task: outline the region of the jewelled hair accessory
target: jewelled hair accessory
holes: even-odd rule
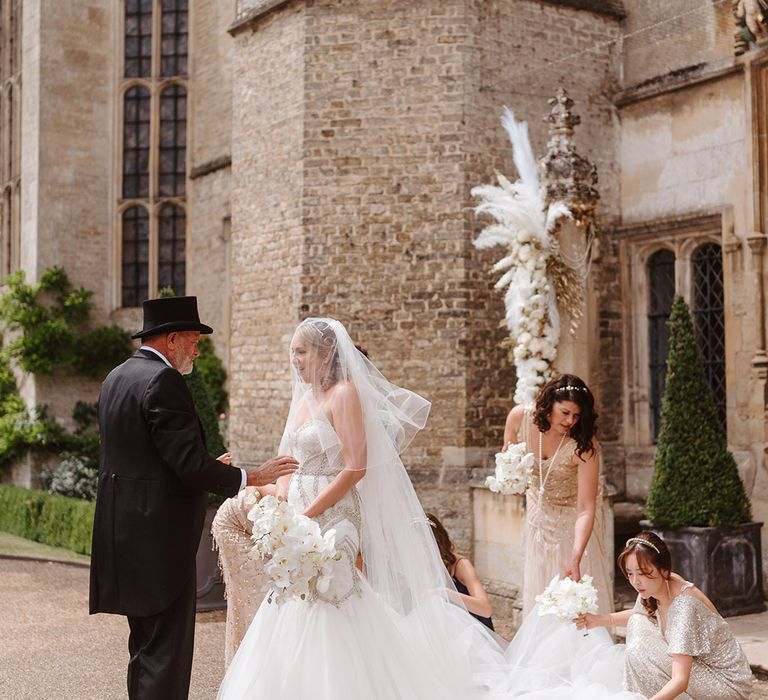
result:
[[[638,537],[634,537],[626,540],[625,546],[629,546],[630,544],[637,543],[642,544],[654,550],[658,554],[660,554],[658,547],[648,540]]]
[[[587,387],[583,386],[577,386],[568,385],[556,388],[555,392],[576,391],[581,391],[586,392],[588,391]]]

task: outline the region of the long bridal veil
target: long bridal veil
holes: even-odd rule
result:
[[[356,488],[359,495],[361,520],[361,552],[365,578],[380,600],[385,603],[405,642],[438,685],[431,697],[461,700],[523,698],[535,700],[567,694],[568,700],[629,697],[616,691],[615,658],[609,664],[613,670],[602,692],[593,683],[589,690],[575,677],[592,669],[599,670],[603,652],[613,646],[607,634],[596,630],[590,645],[579,645],[575,628],[568,632],[547,620],[527,618],[519,644],[511,646],[505,658],[504,642],[471,617],[461,603],[441,559],[432,531],[401,459],[400,454],[426,422],[431,404],[419,395],[390,383],[355,346],[342,323],[330,318],[308,318],[298,326],[291,349],[292,400],[279,452],[284,454],[293,435],[311,423],[326,424],[314,431],[321,443],[321,452],[330,465],[343,460],[345,469],[366,471]],[[323,399],[329,388],[350,394],[340,410],[335,404],[332,425]],[[574,646],[583,650],[580,656],[574,652]]]

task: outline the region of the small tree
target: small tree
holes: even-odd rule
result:
[[[661,406],[661,424],[646,512],[656,527],[671,528],[690,526],[728,527],[750,521],[750,506],[734,459],[727,446],[727,438],[718,414],[713,395],[706,379],[703,363],[696,345],[689,309],[679,294],[674,301],[669,322],[669,352],[667,360],[666,386]]]

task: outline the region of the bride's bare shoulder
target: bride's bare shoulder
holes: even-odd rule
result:
[[[521,426],[525,411],[525,406],[521,404],[513,407],[509,412],[506,419],[506,425],[516,430]]]

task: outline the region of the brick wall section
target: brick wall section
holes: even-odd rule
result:
[[[736,30],[731,8],[731,1],[703,5],[696,0],[623,0],[627,15],[623,30],[627,37],[622,44],[623,62],[623,86],[633,86],[700,63],[722,59],[730,59],[733,55],[733,36]]]
[[[236,34],[233,61],[232,164],[232,261],[231,270],[232,308],[230,366],[231,385],[230,400],[231,411],[230,440],[236,460],[259,461],[276,453],[290,397],[287,346],[298,319],[302,276],[302,153],[304,106],[304,12],[301,5],[289,5],[265,18],[255,29]]]
[[[407,466],[425,506],[444,516],[461,549],[471,549],[470,471],[500,445],[504,418],[511,405],[512,372],[498,343],[504,335],[497,327],[504,310],[487,271],[494,254],[480,256],[470,245],[481,225],[471,212],[470,187],[490,181],[495,167],[511,174],[510,148],[497,120],[503,104],[510,104],[531,121],[537,152],[542,152],[546,130],[540,121],[559,80],[573,75],[573,66],[564,63],[558,72],[514,72],[528,54],[551,60],[552,49],[542,52],[542,39],[556,30],[563,55],[575,53],[616,31],[616,20],[568,8],[529,2],[463,0],[411,2],[317,0],[284,4],[238,36],[235,62],[234,173],[233,218],[233,288],[241,292],[233,311],[233,420],[238,449],[266,453],[274,438],[260,443],[257,436],[280,433],[275,409],[284,404],[287,330],[300,316],[331,315],[341,319],[388,377],[425,395],[434,403],[428,427],[406,454]],[[573,91],[586,124],[580,138],[588,155],[597,161],[606,182],[606,209],[615,208],[612,140],[604,137],[613,122],[606,94],[613,57],[608,49],[583,61]],[[258,266],[244,266],[241,256],[270,241],[274,223],[257,204],[278,191],[285,199],[281,216],[292,216],[291,206],[300,198],[300,225],[292,217],[278,248],[261,251]],[[275,156],[275,110],[282,116],[281,125],[302,118],[300,162]],[[289,259],[302,267],[280,295],[261,280],[294,243],[299,246]],[[267,79],[297,71],[303,69],[303,95],[293,83],[278,90]],[[300,186],[300,192],[265,180],[257,149],[271,166],[270,175]],[[283,312],[278,327],[261,330],[260,321],[276,318],[276,307]],[[269,64],[277,59],[289,68],[272,74]],[[260,348],[246,358],[254,337]],[[258,131],[271,133],[266,144]],[[254,294],[251,308],[244,298]]]
[[[467,127],[465,196],[470,207],[469,189],[476,184],[494,182],[494,169],[515,178],[511,144],[498,121],[504,104],[528,123],[535,154],[542,156],[546,148],[547,126],[543,121],[557,86],[566,86],[583,121],[576,131],[577,148],[597,165],[601,196],[600,220],[609,222],[618,216],[618,169],[615,161],[614,112],[610,97],[615,85],[617,55],[613,46],[604,46],[598,51],[585,51],[618,35],[618,20],[548,3],[495,1],[471,3],[475,38],[467,57],[472,66],[468,71],[466,120]],[[488,273],[491,264],[502,255],[501,249],[481,253],[468,245],[483,225],[467,207],[464,221],[468,246],[466,269],[471,291],[466,373],[468,390],[467,426],[468,444],[496,448],[502,444],[503,420],[513,404],[514,373],[499,344],[505,334],[496,324],[503,316],[502,298],[490,288],[494,280]],[[621,420],[621,384],[614,375],[621,369],[621,347],[615,336],[618,279],[615,260],[606,254],[592,267],[592,276],[598,281],[592,287],[599,318],[589,332],[591,346],[597,349],[588,381],[598,398],[601,413]],[[619,430],[613,425],[602,436],[612,442],[619,439]]]

